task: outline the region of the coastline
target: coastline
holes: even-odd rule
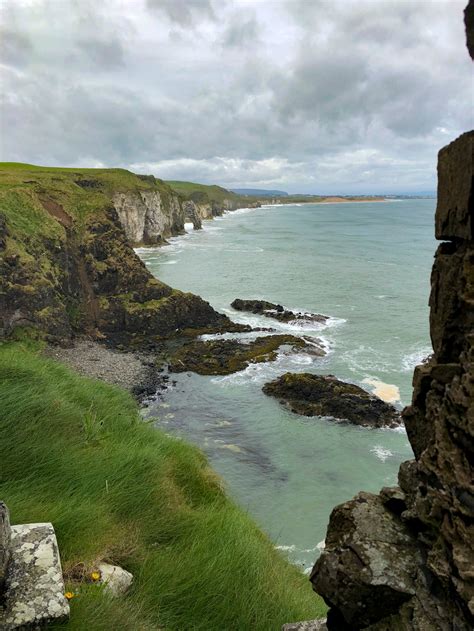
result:
[[[349,200],[339,199],[320,201],[303,201],[299,202],[295,201],[291,202],[279,202],[274,204],[270,203],[268,204],[262,203],[261,207],[273,206],[304,205],[327,205],[331,204],[364,203],[375,203],[396,201],[390,199],[384,198],[371,199]]]

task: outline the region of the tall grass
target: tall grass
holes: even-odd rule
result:
[[[260,630],[277,631],[284,622],[319,617],[325,608],[313,593],[306,578],[280,556],[268,539],[242,510],[226,497],[221,482],[207,464],[205,457],[195,448],[137,420],[137,406],[128,394],[111,386],[76,375],[55,362],[43,358],[16,343],[0,347],[0,386],[1,408],[0,437],[0,497],[9,505],[13,523],[51,521],[55,526],[68,588],[77,595],[71,600],[71,620],[61,628],[101,631],[162,629],[179,630]],[[112,600],[98,587],[82,581],[101,559],[117,564],[132,572],[135,578],[133,589],[125,598]]]

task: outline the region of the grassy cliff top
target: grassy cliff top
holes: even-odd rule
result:
[[[167,184],[177,193],[186,198],[191,199],[196,202],[207,201],[221,203],[224,199],[231,200],[239,200],[243,197],[222,187],[215,185],[206,185],[192,182],[180,181],[166,181]]]
[[[131,192],[157,190],[165,200],[174,193],[163,181],[150,176],[139,176],[125,169],[103,169],[47,167],[18,163],[0,162],[0,211],[5,217],[10,230],[16,237],[55,236],[62,228],[50,214],[58,211],[57,204],[79,227],[90,214],[97,214],[110,205],[113,194],[120,192]]]
[[[2,469],[0,496],[10,508],[13,523],[52,521],[57,534],[68,591],[73,592],[70,623],[53,628],[140,631],[157,629],[219,631],[226,629],[275,631],[285,622],[318,617],[325,611],[321,600],[312,592],[308,579],[286,561],[243,510],[226,497],[220,479],[211,471],[203,454],[195,448],[156,429],[139,417],[137,406],[127,392],[81,376],[19,344],[0,345],[0,372]],[[134,573],[134,585],[127,597],[113,600],[89,580],[100,559],[117,564]]]

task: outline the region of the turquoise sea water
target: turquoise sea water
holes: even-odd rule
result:
[[[372,430],[338,423],[325,419],[300,417],[288,411],[260,391],[263,384],[287,370],[332,374],[371,390],[382,382],[399,388],[398,407],[410,402],[412,368],[430,353],[428,314],[429,277],[435,246],[433,226],[435,199],[384,202],[273,206],[237,211],[203,224],[205,229],[172,239],[169,246],[138,251],[155,276],[177,288],[196,293],[236,320],[322,338],[329,352],[325,358],[315,358],[303,352],[280,355],[275,362],[254,365],[242,372],[223,377],[205,377],[192,374],[176,375],[177,385],[161,400],[151,404],[148,413],[159,417],[158,425],[199,445],[208,454],[213,466],[224,478],[230,494],[247,510],[291,560],[308,569],[319,554],[317,544],[323,540],[331,508],[363,489],[376,492],[381,486],[395,484],[399,462],[413,456],[405,433],[401,430]],[[229,304],[236,298],[263,298],[296,309],[330,315],[329,325],[310,330],[232,311]]]

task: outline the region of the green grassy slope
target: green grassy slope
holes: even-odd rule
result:
[[[226,189],[216,185],[206,185],[197,183],[182,181],[166,181],[166,184],[170,186],[173,190],[182,196],[197,202],[206,201],[222,203],[224,199],[236,201],[244,199],[243,197]]]
[[[98,215],[102,209],[110,205],[112,194],[119,192],[130,192],[144,190],[158,190],[165,204],[173,192],[164,182],[150,176],[139,176],[124,169],[79,169],[37,166],[19,163],[0,162],[0,208],[12,228],[19,231],[17,236],[28,235],[48,236],[58,232],[57,222],[46,214],[39,200],[42,197],[48,197],[59,203],[70,216],[80,225],[92,214]]]
[[[221,483],[198,450],[157,430],[139,419],[136,404],[124,391],[84,378],[16,343],[0,346],[0,396],[2,403],[2,419],[0,424],[1,464],[0,497],[10,506],[12,523],[52,521],[57,533],[68,589],[73,592],[70,623],[55,628],[99,631],[165,629],[180,631],[199,630],[277,631],[284,622],[318,617],[325,609],[311,589],[308,580],[284,560],[246,514],[225,496]],[[110,600],[99,587],[83,580],[101,559],[123,566],[135,575],[132,591],[124,599]]]

